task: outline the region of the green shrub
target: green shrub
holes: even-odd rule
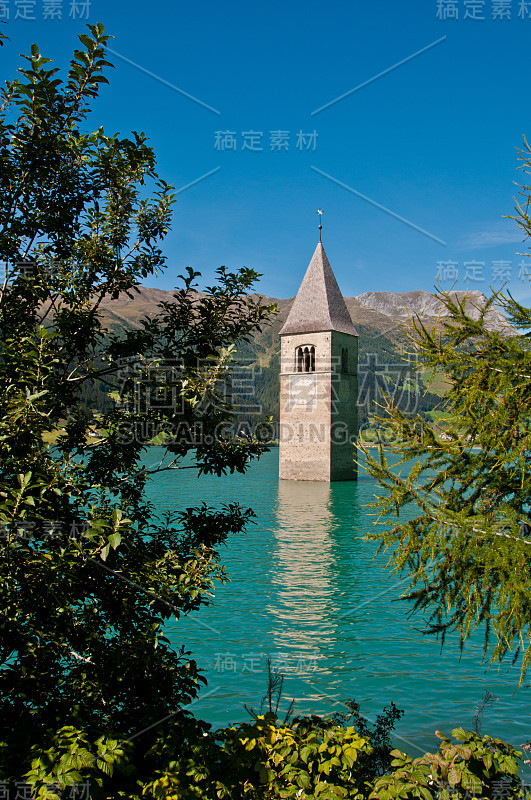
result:
[[[334,722],[340,725],[345,725],[349,723],[354,726],[359,735],[366,739],[371,747],[371,751],[361,754],[358,767],[359,773],[365,782],[369,782],[388,771],[391,766],[392,759],[391,755],[392,749],[391,737],[395,724],[400,718],[405,713],[392,702],[384,708],[382,713],[378,714],[372,728],[367,719],[361,715],[359,703],[354,700],[345,701],[345,705],[349,710],[349,714],[339,713],[334,714],[332,718]]]
[[[523,755],[506,742],[486,736],[481,737],[477,734],[458,728],[451,732],[456,742],[436,731],[441,743],[437,753],[428,753],[414,760],[396,749],[392,754],[394,771],[376,780],[370,798],[376,800],[387,800],[417,798],[425,800],[466,800],[474,798],[478,800],[513,800],[525,796],[518,774],[518,764]]]
[[[190,798],[246,798],[256,800],[270,798],[345,798],[362,799],[365,795],[358,790],[357,764],[360,754],[371,750],[366,740],[360,737],[353,727],[344,728],[328,720],[313,716],[296,719],[289,723],[281,723],[275,714],[267,713],[252,721],[220,730],[214,735],[219,744],[217,762],[206,763],[203,759],[195,763],[189,758],[175,760],[143,789],[143,797],[182,800]],[[205,744],[203,756],[209,749],[212,757],[211,742]]]
[[[438,750],[415,759],[398,750],[391,751],[390,771],[380,776],[382,753],[352,726],[344,727],[333,718],[325,719],[317,716],[299,717],[287,723],[270,711],[249,721],[213,732],[208,724],[182,712],[174,728],[160,736],[140,771],[136,768],[134,743],[100,739],[92,743],[85,735],[73,728],[64,728],[54,736],[46,750],[34,749],[31,769],[23,776],[32,789],[32,797],[48,800],[77,797],[72,789],[88,782],[90,800],[199,800],[269,800],[295,798],[299,800],[348,798],[352,800],[485,800],[529,800],[518,777],[523,755],[506,742],[457,728],[452,732],[453,740],[437,732],[441,742]]]
[[[132,750],[131,743],[115,741],[102,736],[92,744],[86,735],[71,726],[65,726],[52,736],[51,746],[45,750],[33,746],[31,768],[23,777],[32,790],[32,796],[41,800],[58,800],[65,795],[64,790],[69,790],[68,796],[74,798],[78,787],[86,782],[97,792],[116,771],[123,775],[130,775],[135,771],[129,756]],[[90,797],[94,797],[93,790]]]

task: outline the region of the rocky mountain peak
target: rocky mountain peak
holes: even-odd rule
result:
[[[447,316],[447,312],[437,296],[424,290],[416,290],[400,293],[383,291],[363,293],[355,298],[361,305],[392,318],[404,320],[412,316],[434,319]],[[479,317],[481,307],[486,303],[487,298],[480,290],[469,290],[468,292],[462,291],[456,291],[451,293],[456,299],[461,300],[466,296],[466,309],[473,318]],[[504,315],[496,309],[491,309],[487,314],[487,320],[490,328],[499,330],[509,327]]]

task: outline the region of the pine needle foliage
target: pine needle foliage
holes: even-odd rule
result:
[[[430,372],[431,380],[444,378],[449,388],[441,403],[441,416],[436,423],[405,415],[387,401],[378,421],[392,432],[393,445],[379,448],[378,458],[364,448],[367,472],[379,483],[379,496],[372,506],[378,510],[377,531],[367,534],[389,553],[389,568],[411,579],[405,597],[411,604],[411,613],[419,612],[425,620],[424,632],[444,639],[449,632],[457,634],[461,648],[476,629],[483,631],[484,656],[497,663],[511,653],[514,662],[520,660],[520,685],[531,663],[531,345],[531,310],[517,302],[509,293],[495,292],[484,305],[471,298],[440,290],[439,297],[444,309],[436,325],[430,328],[417,317],[411,320],[410,343],[418,357],[419,369]],[[531,187],[522,187],[527,202],[516,204],[516,220],[526,235],[531,235],[531,225],[528,213]],[[531,151],[526,141],[521,155],[523,171],[530,172]],[[492,311],[499,308],[507,317],[508,325],[492,325]]]

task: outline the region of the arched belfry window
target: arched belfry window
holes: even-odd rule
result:
[[[344,373],[348,374],[348,348],[342,348],[341,353],[341,372]]]
[[[296,348],[296,372],[315,372],[315,347],[308,345]]]

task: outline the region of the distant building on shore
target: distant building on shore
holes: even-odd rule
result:
[[[281,343],[279,466],[279,478],[289,480],[325,481],[354,480],[357,476],[354,460],[357,431],[358,359],[358,336],[323,247],[320,236],[319,241],[285,323],[280,331]]]

